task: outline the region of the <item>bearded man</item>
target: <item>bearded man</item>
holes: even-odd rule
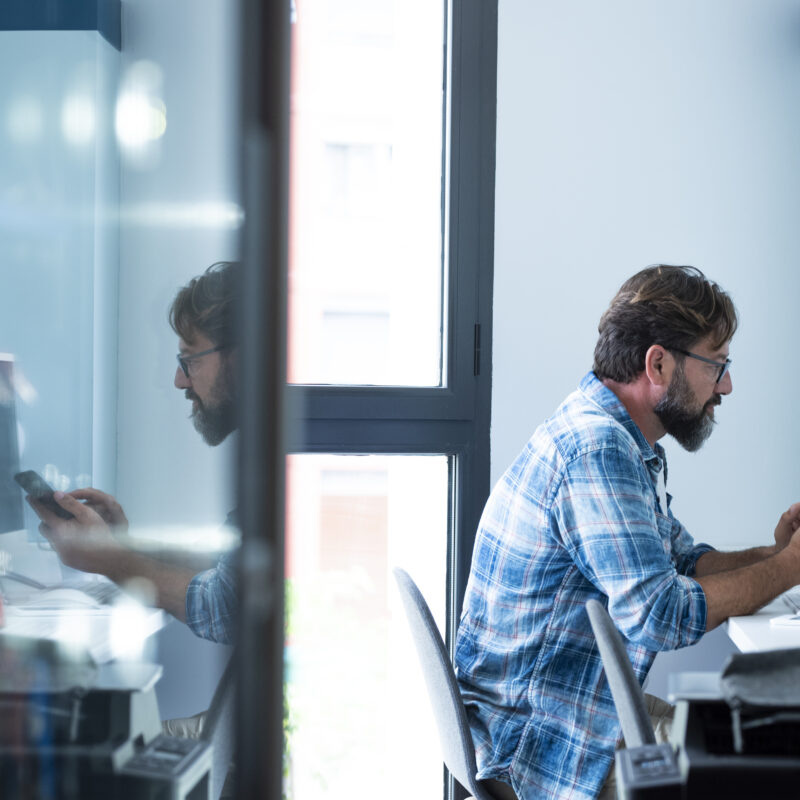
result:
[[[42,521],[40,531],[50,541],[63,563],[76,569],[104,575],[122,586],[132,579],[145,579],[153,589],[154,604],[188,625],[197,636],[228,645],[234,641],[237,600],[233,552],[225,553],[213,568],[199,571],[185,564],[168,562],[137,550],[124,541],[129,521],[115,497],[93,488],[84,488],[67,493],[57,492],[53,495],[59,504],[74,516],[66,521],[29,496],[28,501]],[[180,340],[174,384],[192,403],[191,417],[196,429],[210,446],[217,446],[236,429],[237,346],[233,306],[239,266],[234,262],[218,262],[178,291],[170,309],[169,322]],[[230,512],[227,522],[235,526],[235,512]]]
[[[497,798],[574,798],[614,797],[609,775],[621,730],[585,608],[589,598],[602,602],[621,633],[636,676],[643,683],[657,652],[691,645],[730,616],[751,613],[800,581],[800,503],[793,504],[780,518],[772,545],[727,554],[695,541],[670,511],[665,454],[657,440],[670,433],[686,450],[697,451],[713,430],[716,406],[732,391],[729,348],[738,323],[731,297],[694,267],[654,265],[626,280],[600,321],[593,370],[540,427],[492,491],[479,526],[456,644],[456,670],[477,750],[478,774]],[[654,697],[648,700],[657,734],[668,734],[671,707]]]

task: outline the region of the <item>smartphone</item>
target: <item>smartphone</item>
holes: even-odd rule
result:
[[[14,480],[32,497],[62,519],[73,519],[74,515],[59,505],[53,497],[54,491],[52,487],[36,472],[32,470],[29,470],[15,474]]]

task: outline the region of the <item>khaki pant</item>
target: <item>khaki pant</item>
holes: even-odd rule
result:
[[[645,693],[645,699],[655,734],[657,743],[665,743],[669,741],[675,710],[673,706],[654,696]],[[609,775],[598,796],[598,800],[615,800],[617,796],[616,787],[616,778],[614,765],[613,764]]]

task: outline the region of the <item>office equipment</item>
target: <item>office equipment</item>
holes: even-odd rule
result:
[[[78,606],[94,605],[99,606],[111,605],[126,596],[119,586],[104,577],[88,575],[82,575],[55,583],[47,584],[27,575],[11,570],[0,571],[0,592],[7,603],[18,606],[51,604],[55,602],[60,591],[64,590],[82,594],[83,598],[72,595]],[[69,595],[62,592],[62,596],[67,604]]]
[[[426,601],[411,577],[402,569],[396,567],[393,571],[397,583],[424,675],[440,738],[444,763],[459,783],[470,792],[473,800],[494,800],[514,796],[513,789],[505,784],[490,789],[488,782],[478,780],[474,744],[460,692],[448,653]]]
[[[800,586],[795,586],[787,591],[782,595],[780,596],[780,600],[785,604],[790,611],[796,614],[800,612]]]
[[[103,798],[163,798],[170,800],[207,800],[212,752],[206,742],[162,736],[154,687],[162,671],[159,665],[136,663],[96,665],[85,650],[57,642],[3,636],[0,640],[0,704],[4,708],[0,721],[0,797]]]
[[[616,764],[618,796],[624,800],[638,800],[646,798],[676,798],[743,797],[795,798],[800,784],[800,712],[800,655],[797,651],[789,651],[788,655],[780,656],[774,652],[732,655],[721,674],[691,673],[681,681],[671,681],[671,700],[677,703],[670,744],[638,746],[617,751]],[[594,605],[589,613],[596,638],[617,638],[620,647],[600,649],[605,669],[607,661],[627,659],[620,637],[604,608],[594,600]],[[615,704],[622,718],[620,707],[645,705],[641,690],[635,681],[616,681],[612,688]],[[766,687],[790,687],[793,679],[798,689],[795,701],[788,705],[786,693],[778,694]],[[630,696],[618,705],[617,696],[625,693]],[[612,675],[618,666],[611,665]]]
[[[19,472],[19,455],[14,378],[14,357],[9,354],[0,354],[0,533],[6,533],[24,528],[22,498],[18,487],[12,477]]]
[[[166,624],[168,617],[162,610],[143,606],[132,601],[128,604],[110,605],[95,608],[72,606],[57,608],[45,606],[40,608],[10,605],[4,608],[5,623],[0,630],[0,643],[8,636],[47,640],[64,645],[83,648],[97,664],[103,664],[111,661],[158,631]]]

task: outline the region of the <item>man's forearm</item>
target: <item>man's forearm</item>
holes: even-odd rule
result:
[[[149,556],[129,550],[106,566],[103,573],[116,583],[122,585],[131,579],[143,580],[149,583],[155,595],[153,601],[156,606],[165,610],[182,622],[186,622],[186,596],[188,586],[196,572],[189,568],[163,563]]]
[[[700,556],[695,565],[695,577],[697,578],[750,566],[778,554],[778,549],[774,546],[757,547],[733,552],[709,551]]]
[[[707,630],[711,630],[731,616],[751,614],[788,589],[800,582],[800,553],[797,548],[790,547],[748,566],[707,574],[696,578],[705,593],[707,605]]]

